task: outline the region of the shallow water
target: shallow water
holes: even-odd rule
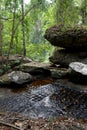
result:
[[[18,91],[18,92],[13,90],[15,89],[5,88],[0,88],[0,110],[3,111],[15,112],[23,114],[31,118],[38,118],[42,117],[44,118],[57,117],[61,115],[68,115],[73,116],[77,118],[82,118],[87,119],[87,93],[82,92],[77,90],[71,89],[70,87],[61,85],[57,83],[43,85],[41,86],[36,87],[38,88],[32,87],[32,89],[29,89],[29,85],[27,88],[26,85],[23,89],[19,88]]]

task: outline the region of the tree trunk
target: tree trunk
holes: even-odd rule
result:
[[[3,38],[2,34],[3,30],[3,23],[1,19],[0,21],[0,52],[1,62],[1,66],[0,67],[2,67],[3,63],[3,57],[2,59],[3,55],[3,50],[2,52],[3,44]],[[0,18],[2,15],[2,8],[1,10],[2,1],[0,1]]]
[[[2,38],[2,32],[3,28],[3,24],[0,20],[0,56],[2,56],[2,43],[3,45],[2,41],[3,43]]]
[[[25,36],[25,32],[24,19],[24,1],[22,0],[21,4],[22,12],[22,29],[23,41],[23,55],[25,58],[26,54],[26,49]]]
[[[82,22],[82,24],[87,25],[87,0],[83,0],[81,10]]]
[[[15,20],[16,16],[15,18],[16,14],[16,0],[14,2],[14,8],[13,15],[12,28],[11,37],[8,50],[8,58],[9,58],[11,47],[12,49],[14,37],[15,33],[14,28],[15,30]]]

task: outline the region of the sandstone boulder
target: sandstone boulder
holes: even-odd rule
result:
[[[49,41],[52,45],[61,47],[71,49],[78,49],[78,48],[80,49],[87,50],[87,29],[86,29],[82,27],[75,27],[71,28],[73,27],[68,27],[66,28],[62,25],[57,25],[55,26],[54,26],[46,30],[44,37]]]
[[[63,68],[58,68],[54,67],[56,68],[50,68],[51,73],[51,77],[55,79],[62,79],[68,76],[69,72],[69,69]]]
[[[63,50],[55,50],[52,56],[49,57],[50,62],[52,62],[54,64],[59,64],[63,67],[68,67],[68,65],[72,62],[76,62],[74,61],[81,62],[87,64],[87,52],[74,52],[66,51],[66,49],[61,49]]]
[[[86,83],[87,85],[87,64],[84,64],[80,62],[73,62],[69,64],[69,67],[71,71],[70,75],[70,79],[75,82],[80,83]]]
[[[44,68],[45,69],[49,68],[50,64],[45,63],[41,62],[37,62],[31,61],[33,62],[27,63],[22,64],[19,66],[15,68],[22,70],[20,71],[29,72],[34,70],[32,69],[40,68]]]
[[[50,65],[50,64],[45,63],[35,62],[31,61],[33,62],[22,64],[15,69],[18,70],[19,70],[23,72],[29,73],[36,78],[41,78],[46,77],[51,75],[51,73],[49,69]]]
[[[0,77],[0,84],[9,84],[13,83],[18,84],[24,84],[24,83],[32,81],[32,76],[30,74],[19,71],[12,71],[12,72],[4,75]]]
[[[15,54],[17,55],[9,56],[9,60],[8,58],[9,62],[13,62],[17,61],[25,63],[28,63],[32,61],[30,58],[26,57],[24,57],[23,55]]]
[[[71,71],[76,71],[74,72],[79,73],[85,76],[87,76],[87,64],[84,64],[80,62],[73,62],[69,64],[69,67],[73,70]]]

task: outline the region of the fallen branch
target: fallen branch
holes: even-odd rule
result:
[[[7,126],[12,127],[18,130],[23,130],[23,129],[15,126],[15,125],[8,123],[5,122],[0,120],[0,124]]]

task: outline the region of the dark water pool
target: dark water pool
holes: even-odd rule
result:
[[[15,112],[23,114],[31,118],[38,118],[42,117],[44,118],[57,117],[61,115],[68,115],[73,116],[76,118],[82,118],[87,119],[87,93],[72,89],[72,88],[58,84],[59,83],[53,83],[51,84],[50,84],[39,86],[36,88],[31,89],[31,90],[25,87],[24,86],[24,90],[22,89],[18,89],[20,90],[18,93],[12,90],[13,89],[4,88],[0,88],[0,110],[3,111]]]

